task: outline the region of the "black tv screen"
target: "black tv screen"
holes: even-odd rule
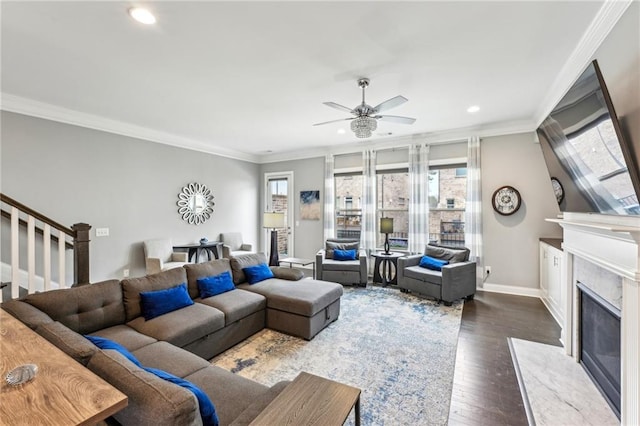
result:
[[[640,215],[638,196],[640,185],[638,178],[638,170],[632,155],[630,146],[625,142],[607,89],[598,66],[597,61],[593,61],[582,74],[538,128],[537,133],[559,206],[562,212],[598,213],[616,215]]]

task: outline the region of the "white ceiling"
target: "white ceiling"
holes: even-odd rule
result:
[[[349,116],[321,103],[330,100],[353,108],[361,101],[356,79],[368,76],[367,103],[373,106],[400,93],[410,101],[385,113],[417,118],[413,126],[381,122],[372,141],[458,129],[512,128],[533,129],[560,73],[603,6],[603,1],[525,2],[147,2],[159,23],[147,27],[132,20],[127,13],[130,2],[2,2],[2,79],[3,109],[24,112],[196,149],[256,161],[273,156],[328,150],[357,142],[346,122],[313,127],[315,123]],[[476,115],[465,112],[473,104],[482,108]]]

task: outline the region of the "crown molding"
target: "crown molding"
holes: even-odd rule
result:
[[[565,63],[552,85],[548,93],[534,117],[535,117],[536,129],[548,115],[570,88],[572,84],[591,61],[596,51],[627,9],[633,2],[633,0],[606,0],[585,32],[578,44]]]
[[[1,93],[0,109],[2,110],[73,125],[121,135],[167,145],[196,151],[228,158],[256,163],[259,163],[259,156],[214,146],[207,141],[190,138],[124,122],[73,110],[9,94]]]
[[[286,161],[292,161],[326,156],[327,154],[340,155],[360,152],[364,149],[370,149],[379,150],[403,147],[408,145],[425,143],[431,145],[461,142],[466,142],[469,136],[477,136],[482,138],[525,133],[535,131],[535,122],[528,120],[506,122],[441,131],[416,134],[398,137],[375,139],[362,142],[357,142],[324,148],[308,149],[261,155],[259,163],[263,164]]]

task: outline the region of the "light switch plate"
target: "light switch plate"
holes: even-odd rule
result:
[[[96,237],[98,237],[109,236],[109,228],[96,228]]]

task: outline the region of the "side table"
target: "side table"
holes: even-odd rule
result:
[[[375,258],[373,282],[378,282],[386,286],[390,284],[395,285],[397,284],[397,259],[405,254],[390,252],[388,255],[383,252],[378,252],[371,255]]]
[[[315,279],[316,276],[315,271],[315,262],[314,260],[291,257],[287,258],[282,259],[278,262],[283,263],[289,263],[290,268],[292,268],[293,264],[304,266],[311,264],[313,268],[313,278]]]

